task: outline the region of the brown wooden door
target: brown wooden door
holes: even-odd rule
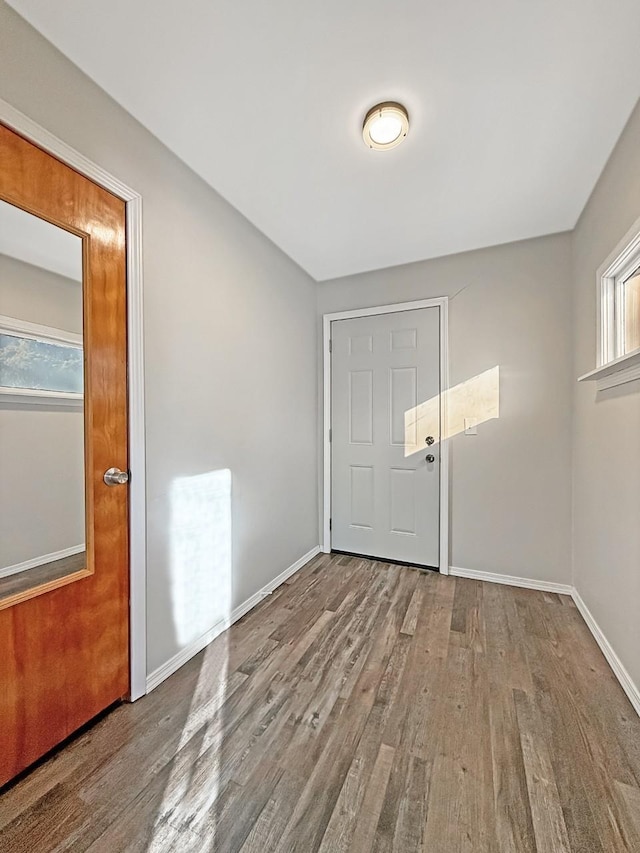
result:
[[[115,701],[127,695],[129,688],[128,546],[128,486],[106,486],[102,475],[112,466],[128,471],[127,420],[125,203],[0,124],[0,199],[81,237],[84,368],[85,556],[63,576],[37,580],[23,587],[12,578],[13,587],[3,596],[0,580],[0,784],[5,783]]]

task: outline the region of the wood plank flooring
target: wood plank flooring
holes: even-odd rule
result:
[[[86,551],[82,552],[10,575],[0,578],[0,599],[11,597],[17,594],[77,572],[86,567]]]
[[[321,555],[145,699],[116,709],[0,795],[0,849],[5,853],[23,851],[225,853],[419,853],[609,853],[640,850],[640,723],[569,597],[452,578],[355,558]]]

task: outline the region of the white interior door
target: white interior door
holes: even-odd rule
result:
[[[331,323],[332,417],[332,486],[331,493],[332,549],[437,568],[439,564],[440,464],[440,308],[432,307],[337,321]]]

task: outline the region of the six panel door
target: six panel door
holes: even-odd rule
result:
[[[440,308],[433,307],[332,322],[332,409],[332,493],[331,497],[332,548],[342,551],[436,568],[439,564],[439,502],[440,486],[439,445],[441,430],[440,369]]]

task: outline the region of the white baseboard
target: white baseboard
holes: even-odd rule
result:
[[[452,566],[449,573],[454,576],[560,594],[571,595],[577,607],[636,712],[640,717],[640,690],[636,685],[608,641],[576,589],[570,585],[512,576],[477,570],[470,570]],[[322,549],[317,546],[306,554],[234,610],[227,619],[221,621],[200,637],[148,676],[146,682],[147,693],[151,691],[203,649],[225,630],[233,624],[317,555]]]
[[[583,600],[577,591],[573,588],[572,597],[577,607],[612,670],[630,701],[636,712],[640,717],[640,690],[633,680],[615,652]]]
[[[450,569],[450,575],[466,578],[518,587],[561,594],[572,595],[574,588],[570,585],[500,574],[484,571],[467,569],[451,566]]]
[[[81,544],[69,548],[54,552],[3,568],[0,568],[0,578],[6,577],[27,570],[78,554],[86,550],[85,544]]]
[[[317,555],[320,551],[320,547],[316,546],[248,599],[232,611],[228,617],[220,621],[205,633],[147,676],[146,683],[146,689],[147,693],[151,691],[201,651],[223,632],[243,616]]]
[[[460,577],[536,590],[570,595],[625,693],[629,699],[636,713],[640,716],[640,690],[634,682],[607,639],[579,594],[573,586],[569,585],[498,574],[484,571],[465,569],[451,566],[450,571],[451,575]]]

